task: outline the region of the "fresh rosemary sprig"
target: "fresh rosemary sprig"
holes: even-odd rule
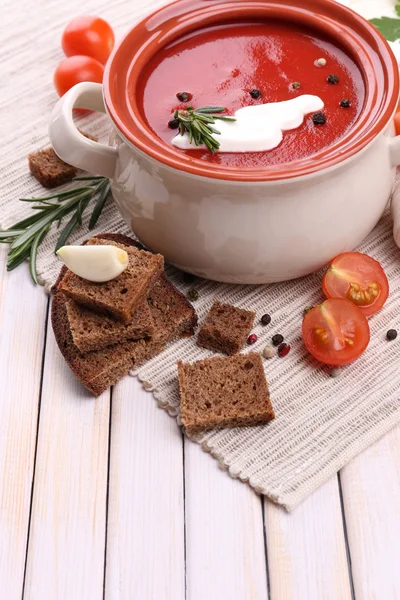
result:
[[[38,249],[50,229],[52,224],[56,222],[59,228],[64,217],[72,213],[71,217],[61,232],[55,247],[55,252],[66,243],[73,230],[78,226],[82,225],[82,217],[91,200],[96,199],[89,223],[89,229],[94,228],[102,211],[110,191],[110,183],[107,178],[93,176],[89,177],[76,177],[73,181],[88,181],[87,185],[62,192],[55,193],[41,198],[21,198],[20,201],[32,203],[32,209],[37,211],[30,216],[16,223],[6,230],[0,231],[0,243],[10,244],[7,262],[7,270],[10,271],[14,269],[27,259],[29,259],[31,276],[34,282],[38,284],[36,261]]]
[[[224,107],[216,106],[207,106],[194,109],[191,105],[186,110],[174,110],[174,118],[179,124],[179,130],[181,135],[188,134],[190,144],[194,143],[197,147],[202,144],[206,145],[210,152],[213,153],[220,147],[220,144],[213,134],[220,134],[220,131],[212,127],[216,120],[227,121],[236,121],[234,117],[218,115],[226,110]]]

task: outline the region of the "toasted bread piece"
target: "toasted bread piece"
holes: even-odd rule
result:
[[[138,340],[144,338],[151,337],[154,331],[154,326],[153,321],[148,303],[146,299],[135,312],[130,322],[126,324],[114,320],[104,315],[100,315],[86,308],[79,306],[72,300],[68,300],[67,305],[67,313],[70,327],[74,343],[82,354],[95,350],[99,350],[111,345],[129,340]]]
[[[43,187],[51,189],[71,181],[78,174],[78,169],[70,165],[59,158],[52,147],[51,147],[28,154],[28,160],[29,168],[31,173],[39,182]],[[94,141],[98,141],[96,137],[81,131],[84,136]]]
[[[198,335],[197,344],[202,347],[229,355],[232,355],[239,352],[246,342],[248,336],[254,323],[255,313],[228,304],[224,304],[216,300],[207,315],[205,320],[200,329]]]
[[[91,245],[114,245],[126,251],[129,257],[128,267],[117,277],[111,281],[100,283],[92,282],[75,275],[72,271],[68,270],[59,285],[59,289],[72,299],[78,304],[86,307],[96,312],[105,314],[124,323],[128,323],[139,306],[147,297],[148,293],[154,282],[162,272],[164,267],[164,260],[162,256],[112,241],[92,237],[86,244]]]
[[[190,364],[178,363],[178,376],[180,391],[180,401],[182,422],[189,434],[193,434],[215,428],[258,425],[267,423],[275,417],[269,396],[268,388],[263,368],[261,356],[257,352],[226,357],[213,357]]]
[[[163,273],[156,282],[149,295],[149,306],[154,328],[153,338],[136,341],[128,341],[113,345],[101,350],[89,352],[82,355],[74,343],[69,324],[66,305],[69,300],[60,289],[62,281],[68,270],[64,266],[53,289],[55,293],[52,304],[51,316],[53,328],[58,346],[69,366],[81,383],[92,393],[97,396],[114,384],[131,369],[137,367],[163,350],[166,345],[175,338],[193,335],[197,320],[194,309],[184,296],[173,285]],[[119,243],[128,246],[136,246],[140,244],[126,236],[115,234],[99,234],[98,238]]]

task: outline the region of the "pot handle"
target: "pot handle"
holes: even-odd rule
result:
[[[76,85],[59,99],[53,110],[49,126],[49,136],[53,147],[57,155],[68,164],[97,175],[113,178],[115,172],[118,153],[116,148],[90,140],[80,133],[73,122],[73,108],[83,108],[106,113],[102,91],[102,85],[98,83],[84,82]]]

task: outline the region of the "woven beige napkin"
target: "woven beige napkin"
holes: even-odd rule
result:
[[[265,371],[269,382],[276,418],[271,424],[261,427],[213,431],[197,440],[234,476],[248,482],[257,490],[290,510],[348,461],[400,421],[400,343],[385,341],[385,330],[400,325],[400,254],[393,241],[391,220],[388,212],[360,248],[381,262],[389,278],[391,293],[385,308],[371,319],[371,343],[366,353],[354,364],[344,369],[338,378],[331,378],[326,370],[308,357],[301,342],[301,324],[303,307],[321,301],[321,273],[287,283],[265,286],[232,286],[203,281],[194,284],[201,295],[195,306],[201,321],[215,298],[257,311],[258,320],[265,311],[272,315],[272,323],[264,328],[258,325],[254,328],[260,339],[250,350],[261,351],[274,333],[282,333],[292,346],[290,354],[283,360],[277,357],[265,363]],[[41,195],[43,190],[28,173],[26,155],[31,151],[48,144],[47,121],[56,97],[52,87],[51,74],[62,56],[59,46],[61,31],[75,10],[80,13],[80,4],[74,0],[64,6],[56,0],[46,2],[46,12],[38,11],[35,3],[24,4],[25,16],[23,22],[15,17],[23,3],[7,0],[4,13],[4,38],[0,50],[1,81],[5,82],[0,97],[2,128],[0,219],[4,227],[29,212],[26,205],[17,201],[20,196]],[[192,361],[212,354],[197,347],[194,339],[178,341],[137,371],[138,378],[151,384],[155,398],[171,415],[178,416],[179,403],[175,363],[179,359]],[[136,3],[133,9],[125,2],[111,4],[101,1],[87,0],[84,11],[98,13],[110,20],[119,35],[126,29],[128,6],[130,23],[153,6]],[[57,231],[53,229],[45,240],[39,256],[38,268],[43,284],[53,284],[59,267],[53,253]],[[106,231],[129,233],[111,201],[103,213],[95,232]],[[82,120],[81,127],[106,139],[109,125],[104,117],[92,116]],[[180,273],[171,268],[169,274],[181,291],[188,291]],[[87,217],[82,230],[70,239],[77,244],[87,236]],[[36,42],[39,26],[43,34],[39,49]]]

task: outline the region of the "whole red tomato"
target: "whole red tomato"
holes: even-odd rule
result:
[[[104,64],[107,60],[113,48],[115,39],[113,30],[109,24],[104,20],[96,16],[88,16],[76,17],[68,24],[63,33],[62,38],[62,48],[67,57],[78,55],[82,55],[89,56]]]
[[[59,95],[62,96],[72,87],[78,83],[83,82],[96,82],[101,83],[103,78],[104,68],[100,62],[90,57],[77,55],[79,56],[72,56],[62,61],[58,66],[54,75],[54,85]]]

